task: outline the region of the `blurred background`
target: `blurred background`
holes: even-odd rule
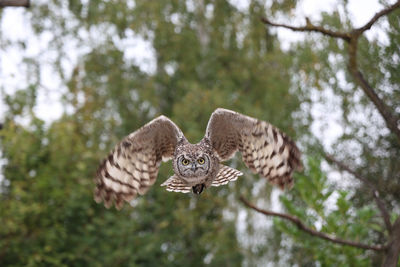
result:
[[[400,212],[400,185],[399,142],[389,130],[379,113],[347,71],[347,43],[316,33],[296,33],[264,24],[260,18],[297,26],[305,25],[307,16],[314,24],[342,31],[361,26],[392,1],[293,1],[221,0],[129,1],[52,0],[31,2],[29,7],[7,7],[0,10],[0,167],[0,266],[356,266],[378,266],[384,257],[380,252],[334,244],[306,234],[287,221],[258,214],[238,201],[241,194],[262,208],[295,215],[311,228],[339,237],[368,244],[383,244],[389,235],[367,186],[325,159],[328,153],[345,163],[376,186],[393,222]],[[159,185],[172,174],[172,163],[163,163],[156,183],[146,195],[138,198],[121,210],[107,209],[93,201],[94,174],[100,162],[118,141],[156,116],[163,114],[169,117],[182,129],[189,141],[196,143],[203,137],[210,114],[219,106],[273,123],[294,139],[303,153],[304,171],[296,174],[294,189],[284,192],[272,187],[263,179],[246,169],[239,154],[227,164],[245,172],[242,177],[226,186],[209,189],[199,196],[167,192]],[[397,117],[400,113],[400,13],[398,9],[380,19],[359,41],[358,50],[359,67],[369,82]]]

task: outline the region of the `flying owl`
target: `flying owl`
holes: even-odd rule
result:
[[[277,185],[281,188],[292,187],[293,183],[292,172],[301,169],[300,153],[295,143],[285,134],[275,127],[268,123],[227,109],[218,108],[212,114],[209,120],[204,138],[197,144],[190,144],[182,132],[175,123],[165,116],[159,116],[123,139],[102,162],[98,168],[95,180],[96,184],[94,195],[96,202],[104,201],[104,205],[109,209],[114,201],[116,209],[121,209],[125,201],[129,202],[137,196],[145,194],[150,187],[155,183],[161,161],[173,160],[174,175],[161,184],[168,191],[187,193],[192,191],[196,194],[200,194],[206,187],[223,185],[235,180],[243,173],[220,163],[232,158],[237,151],[241,152],[243,161],[251,171],[264,177],[273,184]]]

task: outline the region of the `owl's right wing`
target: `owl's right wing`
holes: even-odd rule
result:
[[[221,161],[230,159],[238,150],[241,152],[244,163],[255,173],[262,175],[272,183],[282,187],[291,187],[293,183],[292,175],[293,171],[301,169],[300,152],[294,142],[284,133],[269,123],[226,109],[219,108],[213,112],[207,125],[206,136],[211,142],[213,147]]]
[[[110,153],[102,162],[97,171],[95,180],[96,186],[94,196],[96,202],[104,201],[104,204],[108,209],[114,201],[117,209],[122,208],[124,201],[130,201],[138,194],[142,195],[146,193],[150,186],[155,183],[161,161],[166,161],[172,158],[177,144],[180,140],[185,138],[181,130],[168,118],[164,116],[159,116],[123,139]]]

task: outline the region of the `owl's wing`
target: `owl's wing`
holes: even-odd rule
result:
[[[181,131],[171,120],[164,116],[160,116],[146,124],[141,128],[124,138],[111,152],[103,161],[99,167],[95,178],[96,186],[94,194],[95,201],[99,203],[103,200],[106,207],[109,208],[114,201],[117,209],[122,208],[124,201],[130,201],[138,194],[142,195],[146,193],[150,186],[154,184],[156,180],[161,160],[166,161],[172,158],[178,141],[185,137]]]
[[[293,184],[292,172],[296,170],[300,170],[302,166],[300,159],[301,154],[296,145],[287,135],[269,123],[252,118],[226,109],[218,108],[211,116],[207,126],[206,135],[210,140],[220,160],[226,160],[234,156],[235,152],[239,150],[245,163],[252,171],[265,177],[273,184],[275,184],[282,188],[286,187],[290,188]]]

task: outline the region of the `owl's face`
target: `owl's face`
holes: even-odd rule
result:
[[[203,139],[200,143],[196,144],[190,144],[186,142],[177,146],[174,156],[174,169],[175,173],[186,181],[190,184],[200,182],[199,179],[204,178],[210,175],[216,164],[215,159],[212,155],[212,148],[208,140]]]
[[[176,158],[176,163],[177,171],[180,176],[184,178],[199,177],[205,177],[209,173],[211,162],[209,155],[199,152],[189,153],[185,152],[181,154]]]

